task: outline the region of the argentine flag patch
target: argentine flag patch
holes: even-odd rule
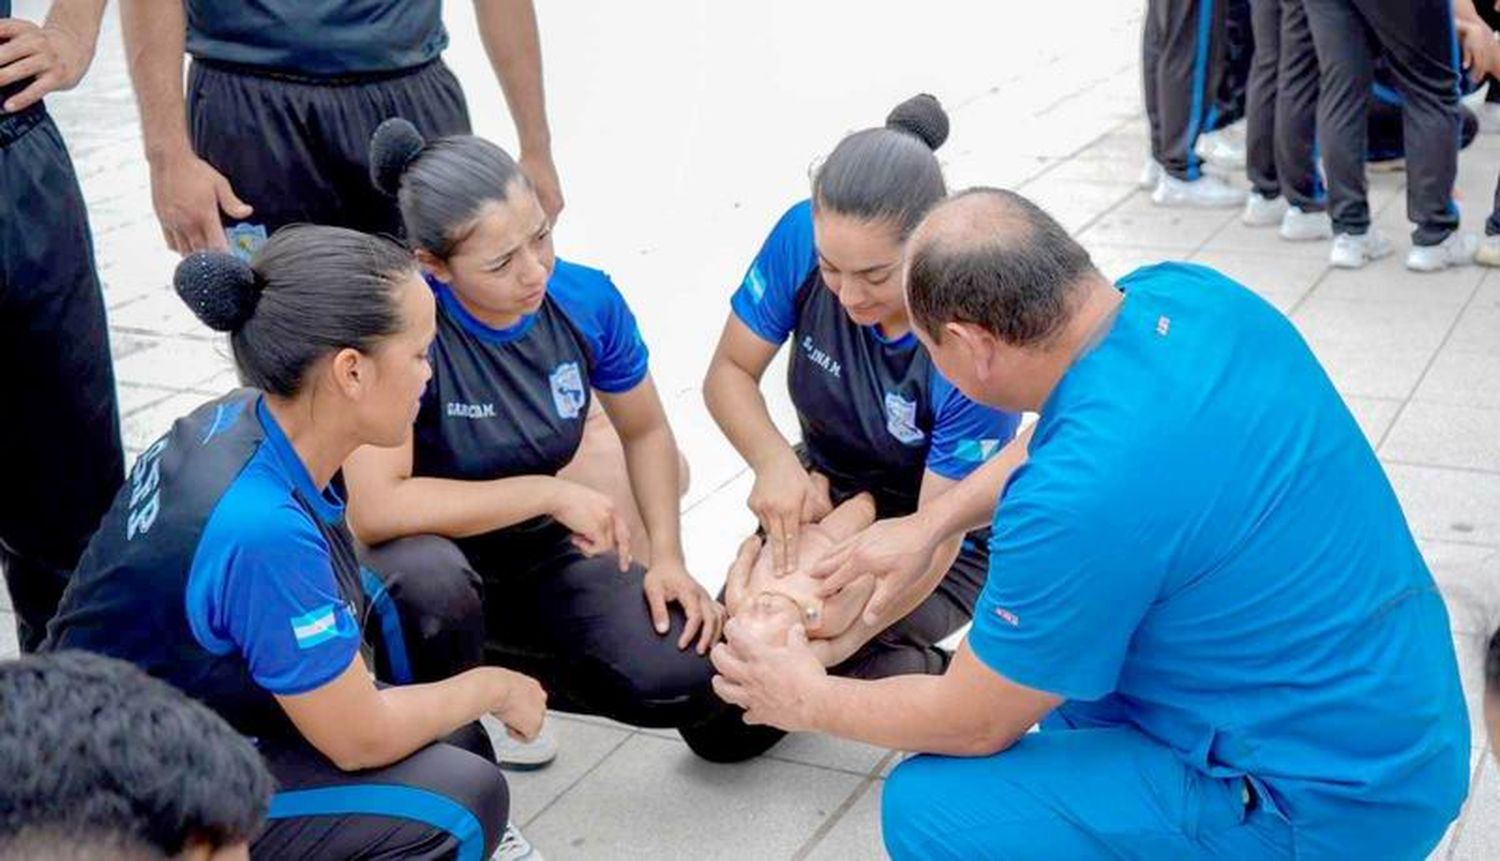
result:
[[[347,609],[335,604],[329,604],[301,616],[293,617],[290,622],[299,649],[305,650],[310,649],[330,640],[352,636],[354,631],[353,620]]]
[[[744,280],[744,284],[749,290],[751,295],[756,302],[760,302],[763,298],[767,287],[765,279],[758,265],[752,265]]]

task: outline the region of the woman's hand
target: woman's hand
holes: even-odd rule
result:
[[[741,619],[733,619],[726,628],[727,640],[713,648],[711,659],[718,674],[712,680],[713,688],[722,700],[746,709],[743,721],[748,724],[769,724],[788,731],[816,730],[817,692],[827,678],[827,672],[810,647],[803,626],[795,625],[786,633],[784,642],[777,642],[774,633]]]
[[[553,489],[553,498],[547,509],[551,516],[573,532],[572,542],[590,558],[614,549],[619,558],[619,569],[623,574],[631,565],[630,542],[630,529],[609,496],[582,485],[563,479],[557,479]]]
[[[687,649],[697,637],[697,653],[705,655],[719,638],[723,628],[725,611],[687,571],[681,562],[663,561],[654,565],[644,576],[644,590],[654,628],[658,634],[667,634],[671,620],[666,606],[673,601],[683,608],[686,619],[683,631],[677,642],[679,650]]]
[[[487,680],[495,689],[495,701],[489,711],[506,726],[509,735],[523,741],[529,741],[535,738],[545,720],[547,695],[539,683],[530,677],[497,667],[483,667]]]
[[[788,448],[785,455],[759,470],[747,504],[758,519],[772,549],[773,569],[778,575],[789,573],[797,564],[796,547],[802,523],[815,519],[806,515],[817,513],[820,494],[823,504],[827,502],[826,481],[821,492],[817,483]]]

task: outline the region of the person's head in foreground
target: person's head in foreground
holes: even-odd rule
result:
[[[81,861],[85,859],[247,859],[249,842],[264,820],[273,783],[254,747],[210,710],[124,662],[83,652],[59,652],[0,663],[0,857],[12,861]]]
[[[913,327],[942,373],[963,391],[978,400],[1010,411],[1039,410],[1075,355],[1094,338],[1104,333],[1121,293],[1094,266],[1088,254],[1050,215],[1021,195],[1005,190],[981,187],[964,190],[934,208],[915,231],[907,248],[906,291]]]

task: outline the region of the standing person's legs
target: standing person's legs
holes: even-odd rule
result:
[[[1353,0],[1385,52],[1403,101],[1403,126],[1407,163],[1408,218],[1417,225],[1411,237],[1416,246],[1438,245],[1459,227],[1459,213],[1452,199],[1459,144],[1459,77],[1458,52],[1450,0]]]
[[[0,422],[0,454],[6,465],[5,491],[0,494],[0,559],[17,617],[21,649],[29,653],[40,645],[70,574],[123,479],[123,458],[106,318],[84,203],[64,142],[42,107],[0,118],[0,365],[8,369],[4,391],[5,419]]]
[[[358,772],[342,772],[302,739],[263,744],[262,752],[280,790],[271,799],[267,826],[251,845],[251,857],[270,859],[402,858],[407,859],[488,859],[498,845],[506,827],[509,807],[508,788],[500,768],[470,747],[485,730],[473,723],[444,742],[435,743],[388,767]]]
[[[1329,210],[1335,234],[1363,235],[1369,230],[1370,222],[1364,162],[1367,144],[1367,103],[1373,80],[1372,53],[1367,25],[1350,0],[1303,0],[1321,73],[1317,123],[1317,130],[1329,187]]]
[[[1148,0],[1142,31],[1142,61],[1143,100],[1148,121],[1151,160],[1159,169],[1163,156],[1161,116],[1158,106],[1158,81],[1157,70],[1162,58],[1161,39],[1162,35],[1158,16],[1155,11],[1156,0]]]
[[[1246,121],[1247,175],[1255,194],[1269,200],[1282,195],[1276,162],[1278,83],[1280,60],[1281,8],[1282,0],[1251,0],[1251,19],[1254,47],[1247,90]]]
[[[1195,180],[1201,175],[1201,161],[1194,151],[1199,135],[1212,126],[1214,97],[1217,92],[1224,26],[1222,0],[1150,0],[1147,12],[1158,39],[1159,58],[1155,65],[1155,102],[1159,120],[1159,159],[1166,173],[1180,180]]]
[[[225,224],[233,246],[247,253],[278,228],[297,221],[348,227],[372,233],[400,235],[400,220],[395,201],[374,189],[368,170],[369,139],[380,122],[396,115],[408,118],[428,139],[469,132],[470,124],[460,84],[440,60],[417,69],[378,79],[331,82],[272,76],[194,61],[189,74],[188,95],[189,125],[195,151],[225,176],[238,195],[256,211],[244,222]]]
[[[1291,205],[1305,213],[1322,212],[1327,209],[1327,195],[1317,165],[1317,118],[1319,91],[1319,70],[1318,59],[1303,0],[1278,0],[1281,6],[1280,60],[1276,101],[1276,128],[1275,155],[1281,191]]]
[[[923,755],[907,759],[887,778],[882,795],[882,828],[886,849],[895,860],[1039,857],[1073,858],[1268,858],[1293,856],[1293,842],[1288,824],[1249,794],[1242,778],[1211,778],[1187,766],[1176,753],[1133,729],[1120,727],[1029,733],[1004,752],[987,757],[963,758]]]

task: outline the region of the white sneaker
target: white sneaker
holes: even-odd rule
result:
[[[1226,129],[1201,135],[1195,148],[1197,154],[1213,166],[1224,171],[1235,172],[1243,170],[1246,166],[1246,145],[1241,141],[1235,140]]]
[[[1159,162],[1149,156],[1138,178],[1137,184],[1140,189],[1148,191],[1154,190],[1163,174],[1163,170]]]
[[[544,856],[529,843],[516,826],[512,823],[508,823],[499,846],[491,857],[493,861],[541,861],[545,861]]]
[[[1474,257],[1474,263],[1488,267],[1500,267],[1500,236],[1485,236],[1481,241]]]
[[[1267,198],[1253,191],[1247,195],[1241,220],[1246,226],[1257,227],[1273,226],[1282,222],[1289,208],[1287,201],[1281,197]]]
[[[1486,101],[1479,104],[1475,109],[1479,122],[1479,130],[1483,133],[1495,133],[1500,132],[1500,103],[1494,103]],[[1491,86],[1497,85],[1491,82]]]
[[[1326,212],[1306,212],[1295,206],[1289,206],[1282,218],[1279,233],[1283,240],[1298,242],[1330,239],[1332,235],[1331,220]]]
[[[1245,202],[1246,192],[1229,185],[1219,178],[1205,175],[1190,181],[1180,179],[1164,173],[1152,194],[1152,202],[1160,206],[1207,208],[1231,208],[1240,206]]]
[[[1331,266],[1348,269],[1360,269],[1369,262],[1388,256],[1394,250],[1389,241],[1376,229],[1372,226],[1367,233],[1360,235],[1341,233],[1334,237],[1329,259]]]
[[[535,738],[529,742],[518,740],[507,734],[498,734],[498,742],[495,746],[498,762],[502,769],[518,771],[536,770],[548,765],[557,757],[559,746],[545,724]]]
[[[1407,269],[1420,272],[1435,272],[1456,266],[1465,266],[1474,262],[1479,245],[1479,239],[1474,234],[1454,231],[1442,243],[1430,246],[1413,246],[1408,253],[1405,263]]]

